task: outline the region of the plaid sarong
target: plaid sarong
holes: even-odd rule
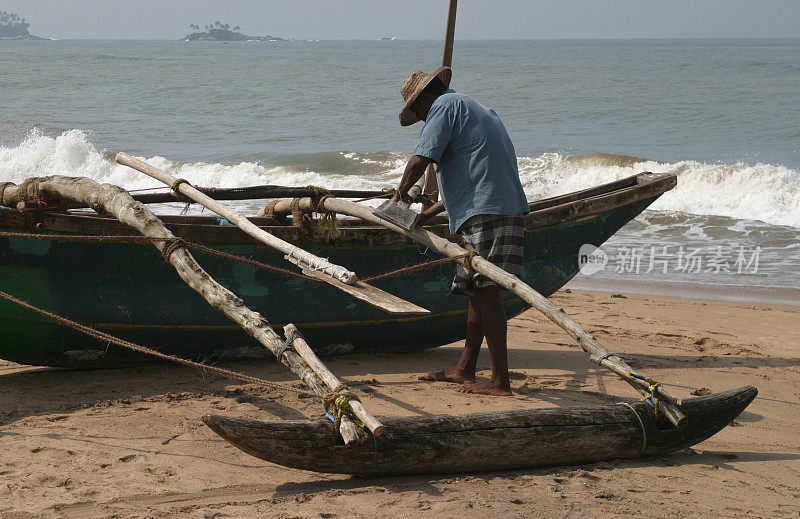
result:
[[[459,233],[466,243],[470,244],[477,251],[479,255],[508,272],[518,276],[522,273],[524,245],[524,217],[521,213],[514,215],[476,215],[468,219],[459,229]],[[491,286],[495,283],[481,274],[469,271],[459,263],[456,270],[451,289],[452,293],[471,296],[475,295],[475,288]]]

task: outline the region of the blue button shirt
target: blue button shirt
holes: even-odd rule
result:
[[[483,214],[508,215],[528,212],[528,205],[519,177],[515,150],[505,127],[495,111],[485,107],[468,96],[449,89],[433,102],[413,154],[429,158],[437,163],[437,177],[441,197],[448,214],[451,234],[455,234],[463,223],[472,216]]]

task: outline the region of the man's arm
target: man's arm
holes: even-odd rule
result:
[[[413,155],[407,164],[401,181],[393,198],[395,200],[399,200],[407,194],[409,190],[422,176],[424,174],[427,167],[432,161],[430,158],[418,155]]]
[[[439,200],[432,205],[426,210],[422,211],[421,216],[419,220],[418,225],[422,225],[430,219],[435,216],[444,211],[445,209],[443,201]]]

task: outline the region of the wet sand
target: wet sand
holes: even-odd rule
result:
[[[628,294],[620,298],[606,292],[557,293],[554,299],[610,349],[623,353],[636,369],[662,381],[682,397],[701,387],[719,391],[750,384],[759,388],[759,398],[729,427],[692,449],[657,458],[509,472],[371,479],[319,474],[276,466],[249,456],[224,442],[201,423],[198,417],[208,411],[253,418],[300,418],[321,414],[321,405],[312,399],[200,375],[183,367],[161,364],[110,370],[81,371],[26,367],[0,360],[0,514],[4,517],[348,517],[430,517],[628,516],[643,513],[650,517],[714,516],[799,517],[800,505],[800,307]],[[460,354],[460,344],[414,353],[355,355],[325,359],[331,369],[355,388],[365,405],[377,415],[456,413],[634,400],[635,393],[613,375],[596,368],[566,334],[533,310],[509,322],[509,337],[513,398],[487,397],[457,393],[455,385],[417,381],[419,373],[452,365]],[[292,375],[275,362],[224,364],[230,368],[298,387]],[[484,347],[479,364],[482,378],[488,377],[489,361]]]

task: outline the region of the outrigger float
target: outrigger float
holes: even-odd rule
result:
[[[752,386],[684,401],[647,376],[633,372],[622,357],[608,350],[547,298],[577,274],[580,245],[600,245],[677,182],[675,175],[644,173],[594,188],[530,203],[525,222],[524,272],[519,279],[447,239],[446,223],[441,217],[408,231],[376,217],[370,208],[345,199],[385,197],[385,193],[335,192],[266,186],[231,190],[199,189],[122,152],[115,159],[172,187],[172,195],[132,196],[122,188],[82,178],[52,177],[29,179],[19,185],[0,182],[0,358],[29,364],[85,366],[131,360],[133,350],[243,381],[287,389],[275,383],[185,359],[251,351],[259,343],[298,376],[322,400],[329,420],[265,421],[206,414],[202,419],[212,430],[243,451],[272,463],[307,470],[368,476],[517,469],[664,454],[689,447],[715,434],[742,412],[758,393]],[[644,398],[632,403],[447,416],[376,418],[322,363],[307,341],[326,352],[344,343],[352,348],[434,347],[464,338],[463,309],[448,293],[453,260],[488,277],[508,291],[503,301],[510,318],[533,306],[572,336],[595,364],[616,373]],[[144,204],[177,200],[199,203],[222,217],[155,216]],[[246,218],[217,200],[270,198],[261,218]],[[457,0],[450,1],[443,65],[450,66]],[[188,249],[207,255],[211,274],[200,266]],[[420,264],[420,246],[442,258]],[[286,323],[282,338],[265,315]],[[285,259],[299,268],[303,274],[275,266]],[[253,339],[231,333],[239,326]],[[226,315],[228,323],[197,298]],[[86,334],[98,340],[87,348]],[[292,214],[292,225],[285,225],[285,214]],[[163,263],[173,266],[183,284]],[[164,259],[146,249],[153,245]],[[336,214],[356,218],[337,221]],[[134,343],[144,340],[156,349]]]

